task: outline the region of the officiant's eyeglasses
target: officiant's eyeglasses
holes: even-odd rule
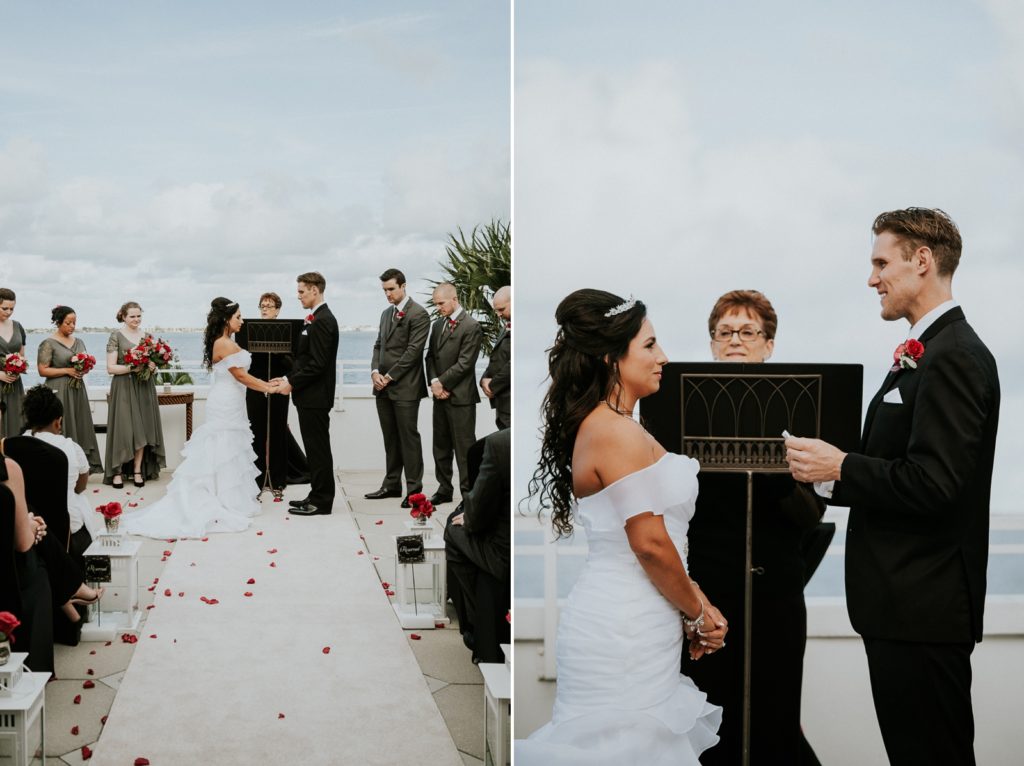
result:
[[[261,309],[265,309],[270,310],[277,308],[276,304],[270,303],[264,303],[259,305],[260,310]]]
[[[765,335],[764,331],[748,326],[735,330],[725,327],[719,327],[712,333],[712,337],[716,342],[725,343],[730,342],[734,334],[738,334],[741,341],[747,343],[756,341],[759,336]]]

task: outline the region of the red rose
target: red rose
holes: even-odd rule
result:
[[[924,353],[924,345],[919,341],[915,339],[909,339],[905,344],[906,353],[916,361],[922,357]]]
[[[306,316],[305,321],[306,324],[312,323],[314,321],[315,317],[316,316],[312,313],[311,313]]]
[[[5,637],[14,643],[12,632],[21,624],[18,618],[11,612],[5,611],[0,613],[0,633],[3,633]]]

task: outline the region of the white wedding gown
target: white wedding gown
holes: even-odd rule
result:
[[[552,720],[527,739],[515,742],[516,766],[624,766],[699,766],[698,755],[717,742],[722,709],[707,702],[706,696],[680,671],[683,637],[682,615],[653,585],[628,544],[624,526],[627,518],[648,511],[663,515],[668,533],[683,557],[683,546],[696,501],[698,462],[669,452],[654,464],[621,479],[593,495],[578,500],[576,514],[587,532],[588,560],[561,613],[556,642],[557,686]]]
[[[242,350],[226,357],[213,365],[213,378],[205,408],[205,422],[197,428],[182,450],[183,461],[175,470],[165,496],[150,506],[125,515],[123,523],[125,532],[155,538],[201,538],[211,533],[243,531],[250,526],[252,517],[260,513],[256,480],[259,472],[254,463],[256,456],[252,448],[253,438],[246,411],[245,387],[232,376],[230,368],[243,366],[247,371],[252,359],[248,351]]]

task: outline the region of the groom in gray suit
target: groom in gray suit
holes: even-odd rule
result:
[[[378,336],[373,348],[371,377],[386,454],[386,474],[380,489],[366,494],[365,498],[374,499],[403,496],[402,475],[404,468],[406,485],[402,507],[409,507],[408,496],[422,491],[423,462],[421,440],[417,425],[420,400],[427,396],[423,355],[430,324],[427,311],[407,295],[405,275],[397,269],[387,269],[380,277],[381,285],[389,305],[381,315]]]
[[[476,406],[480,401],[474,373],[482,341],[482,331],[479,324],[459,303],[455,287],[449,283],[441,283],[434,290],[432,300],[440,315],[432,326],[426,359],[427,378],[433,398],[433,452],[435,472],[439,485],[437,491],[430,499],[435,506],[453,500],[452,463],[453,454],[458,467],[461,493],[464,497],[470,488],[467,458],[469,449],[476,440]]]

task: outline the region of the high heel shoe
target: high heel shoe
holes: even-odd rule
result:
[[[136,472],[133,477],[133,485],[140,488],[145,486],[145,481],[140,472]],[[134,478],[135,477],[140,477],[138,478]]]
[[[112,477],[112,487],[116,489],[124,489],[124,484],[122,476],[119,474]]]
[[[96,603],[103,595],[104,590],[102,587],[97,589],[94,596],[90,599],[76,596],[69,599],[69,602],[74,605],[82,605],[89,606]]]

